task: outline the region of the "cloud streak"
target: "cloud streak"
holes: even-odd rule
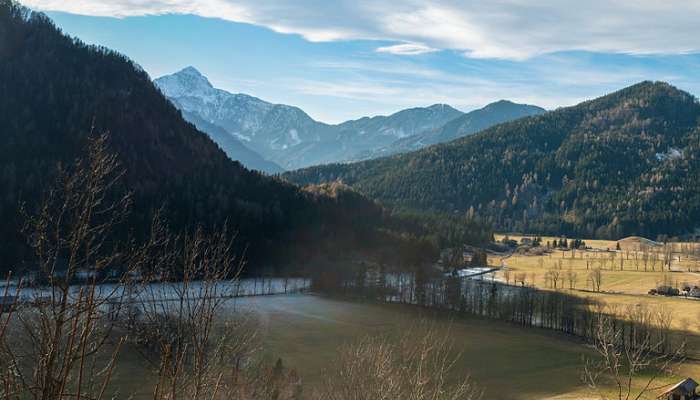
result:
[[[120,17],[169,14],[190,14],[258,25],[283,33],[300,35],[310,41],[318,42],[361,39],[389,41],[396,44],[378,47],[377,52],[399,55],[414,56],[440,49],[459,51],[472,58],[521,60],[544,54],[565,51],[582,51],[636,54],[679,54],[700,52],[700,23],[700,1],[668,0],[662,2],[654,0],[589,0],[572,6],[570,2],[558,0],[494,0],[487,2],[472,0],[408,0],[401,2],[385,0],[295,0],[24,0],[25,4],[36,9],[65,12],[84,15]]]
[[[379,53],[385,53],[399,55],[419,55],[434,52],[438,50],[421,44],[407,43],[405,44],[401,44],[389,46],[380,47],[375,50]]]

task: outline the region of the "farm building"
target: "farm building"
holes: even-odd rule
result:
[[[659,395],[656,399],[667,400],[693,400],[699,398],[696,393],[696,390],[698,386],[697,382],[690,378],[688,378],[674,385]]]
[[[633,236],[621,239],[617,242],[619,244],[621,251],[641,251],[645,249],[659,248],[663,247],[663,243],[656,242],[646,238],[636,236]]]
[[[688,296],[696,298],[700,298],[700,287],[695,286],[688,291]]]

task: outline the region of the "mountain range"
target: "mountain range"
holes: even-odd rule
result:
[[[602,97],[576,105],[498,125],[467,137],[404,154],[355,163],[319,166],[288,173],[284,177],[298,184],[340,180],[367,195],[394,207],[464,214],[505,231],[532,232],[611,238],[634,234],[656,237],[660,235],[692,233],[700,228],[700,106],[693,96],[666,83],[646,81]]]
[[[187,67],[179,72],[159,78],[154,81],[163,93],[182,111],[184,117],[212,136],[233,159],[241,160],[246,166],[272,173],[279,172],[279,166],[288,170],[315,165],[379,157],[385,155],[414,150],[429,145],[468,135],[498,123],[530,115],[539,114],[546,111],[538,107],[501,101],[492,104],[482,109],[465,114],[445,104],[440,104],[403,110],[388,116],[366,117],[333,125],[315,121],[299,108],[286,105],[272,104],[246,94],[234,94],[213,87],[209,80],[193,67]],[[228,138],[223,142],[222,132],[228,132],[238,143],[234,146]],[[247,146],[251,151],[243,150]]]

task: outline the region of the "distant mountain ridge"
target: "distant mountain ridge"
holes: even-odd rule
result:
[[[664,82],[643,82],[602,97],[573,106],[497,125],[473,135],[404,154],[350,164],[336,164],[309,168],[288,173],[284,177],[298,184],[340,180],[367,195],[395,207],[463,213],[506,231],[534,232],[608,238],[618,238],[634,234],[652,237],[690,233],[700,228],[700,103],[691,95]]]
[[[430,133],[465,115],[461,112],[445,104],[437,104],[427,107],[419,107],[403,110],[388,116],[366,117],[333,125],[317,122],[297,107],[269,103],[255,97],[243,94],[234,94],[213,87],[209,80],[193,67],[188,67],[178,72],[158,78],[154,82],[160,89],[184,114],[186,118],[195,116],[226,131],[263,158],[290,170],[315,165],[381,156],[377,149],[392,149],[397,146],[392,152],[404,151],[422,147],[422,143],[431,144],[450,135],[464,135],[472,133],[477,129],[485,127],[517,117],[545,111],[536,107],[510,104],[519,111],[506,111],[502,118],[496,115],[499,111],[492,113],[482,121],[480,116],[487,112],[465,114],[473,117],[465,122],[468,126],[459,131],[444,134]],[[405,149],[401,142],[418,136],[426,138],[415,141]]]
[[[375,158],[418,150],[427,146],[447,142],[476,133],[495,125],[524,117],[542,114],[547,111],[543,108],[531,105],[514,103],[506,100],[500,100],[484,107],[464,114],[435,129],[425,130],[420,133],[398,140],[385,147],[374,150],[356,157],[356,161]]]

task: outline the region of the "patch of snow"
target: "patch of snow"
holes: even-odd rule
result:
[[[239,139],[247,142],[251,142],[252,140],[252,138],[238,132],[234,132],[233,135]]]
[[[679,149],[675,148],[669,148],[668,152],[662,153],[656,153],[655,155],[658,161],[662,161],[678,159],[683,158],[683,154]]]
[[[289,132],[290,138],[291,136],[292,145],[297,145],[301,143],[302,142],[298,134],[298,131],[295,129],[290,129]]]
[[[495,269],[492,267],[474,267],[470,268],[466,268],[457,270],[457,275],[461,278],[474,276],[487,273],[492,271]],[[445,274],[450,277],[451,271]]]

